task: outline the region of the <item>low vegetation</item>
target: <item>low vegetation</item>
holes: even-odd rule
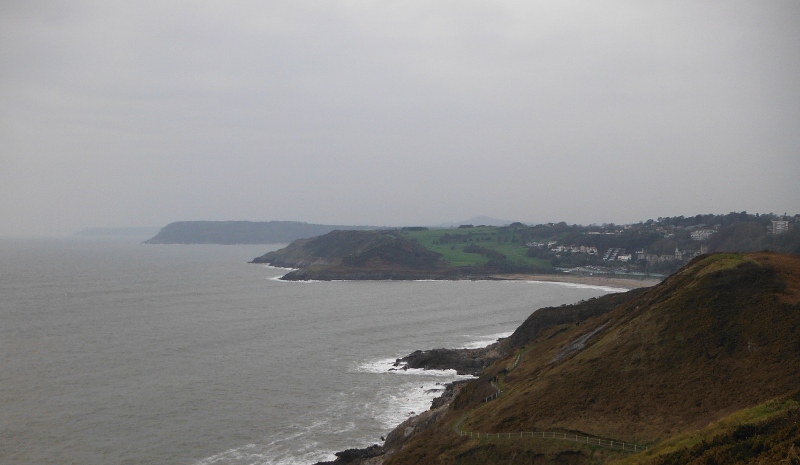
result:
[[[386,464],[557,463],[591,464],[596,463],[654,464],[713,463],[798,463],[799,437],[800,325],[800,257],[763,252],[750,254],[717,254],[699,257],[657,286],[534,313],[505,343],[505,355],[459,391],[441,421],[414,436],[401,450],[384,458]],[[649,451],[635,454],[576,442],[526,438],[497,438],[496,433],[518,433],[522,431],[557,431],[645,445]],[[457,430],[492,434],[480,439],[455,434]],[[504,393],[488,403],[484,400],[496,392],[494,381]]]
[[[482,267],[487,266],[509,272],[552,272],[552,267],[549,261],[539,259],[528,255],[523,236],[520,232],[528,229],[522,224],[514,227],[480,227],[453,229],[438,229],[410,231],[402,231],[403,237],[417,242],[423,246],[442,255],[448,267]]]

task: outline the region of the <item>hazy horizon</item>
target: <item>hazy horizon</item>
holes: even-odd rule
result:
[[[64,4],[33,1],[3,2],[0,11],[0,236],[62,236],[90,228],[161,227],[171,222],[198,220],[297,221],[322,224],[398,226],[443,224],[482,215],[510,221],[625,224],[668,216],[735,212],[797,214],[800,203],[800,3],[791,1],[645,4],[633,2],[504,2],[500,3],[329,1],[122,3],[81,0]]]
[[[366,226],[382,228],[409,227],[418,226],[436,228],[458,228],[458,226],[470,224],[474,226],[505,226],[518,221],[513,220],[493,218],[486,215],[480,215],[475,217],[458,220],[427,224],[368,225],[364,224],[355,224],[347,225],[340,223],[330,224],[332,225],[362,227]],[[57,237],[73,235],[96,236],[110,235],[139,236],[153,236],[161,229],[168,225],[158,226],[143,226],[104,227],[89,227],[65,235],[55,236],[38,236],[42,237]],[[201,220],[184,220],[190,222],[194,221],[201,222],[205,221],[214,222],[220,221],[243,222],[295,222],[295,220],[251,220],[247,219],[231,220]],[[659,218],[648,218],[626,223],[603,222],[583,224],[579,223],[569,223],[584,226],[610,224],[617,224],[621,225],[638,223],[650,220],[655,220]],[[558,223],[562,221],[554,221],[528,222],[520,222],[530,226],[551,223]],[[774,214],[782,217],[783,213],[767,212],[746,212],[750,214]],[[787,213],[786,216],[793,217],[799,213]],[[690,217],[697,215],[675,215],[679,216]],[[145,234],[138,230],[148,230]],[[725,214],[715,212],[711,214]],[[731,214],[740,212],[727,212]]]

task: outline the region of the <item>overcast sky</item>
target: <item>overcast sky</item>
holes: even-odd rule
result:
[[[800,1],[549,2],[399,1],[56,1],[6,0],[0,3],[0,235],[67,235],[88,227],[159,226],[178,220],[295,220],[318,223],[388,225],[438,224],[483,214],[521,222],[624,223],[668,216],[730,211],[800,213]]]

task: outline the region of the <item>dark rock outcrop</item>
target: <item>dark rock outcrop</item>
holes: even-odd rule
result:
[[[385,454],[384,448],[376,444],[369,447],[360,449],[349,449],[335,453],[337,458],[333,461],[318,462],[313,465],[365,465],[369,463],[368,460],[374,457],[379,457]],[[377,463],[383,463],[381,461]]]
[[[455,369],[460,375],[479,375],[483,369],[505,354],[498,342],[485,347],[473,349],[444,349],[418,350],[406,356],[396,360],[394,366],[402,368],[416,368],[442,370]]]

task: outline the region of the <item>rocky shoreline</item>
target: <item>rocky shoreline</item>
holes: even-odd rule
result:
[[[362,449],[349,449],[335,453],[337,458],[332,461],[317,462],[313,465],[381,465],[386,457],[398,451],[416,434],[427,429],[443,416],[452,401],[463,386],[472,380],[461,380],[446,384],[444,392],[432,400],[430,409],[407,419],[392,430],[385,438],[383,445],[376,444]],[[503,355],[500,340],[483,348],[467,349],[446,349],[418,350],[404,357],[397,359],[391,371],[415,368],[442,370],[454,369],[461,375],[479,376],[483,370]]]
[[[418,350],[396,360],[391,370],[426,369],[445,370],[452,369],[463,375],[480,376],[486,368],[509,352],[536,338],[546,328],[567,323],[576,324],[589,318],[604,314],[642,294],[646,288],[642,288],[623,293],[613,293],[599,298],[595,298],[568,306],[542,308],[533,313],[508,337],[481,348],[445,349]],[[446,413],[448,407],[457,394],[470,380],[463,380],[447,384],[444,393],[433,400],[429,410],[409,418],[395,428],[387,435],[383,445],[376,444],[362,449],[350,449],[335,453],[337,458],[333,461],[319,462],[314,465],[382,465],[385,458],[402,449],[413,435],[427,429]]]
[[[416,434],[427,429],[443,416],[453,399],[460,390],[469,380],[461,380],[446,384],[444,392],[438,397],[433,400],[429,410],[408,418],[392,430],[386,437],[383,445],[374,444],[368,447],[360,449],[349,449],[335,453],[337,458],[332,461],[317,462],[313,465],[382,465],[385,458],[402,449],[406,442]]]

